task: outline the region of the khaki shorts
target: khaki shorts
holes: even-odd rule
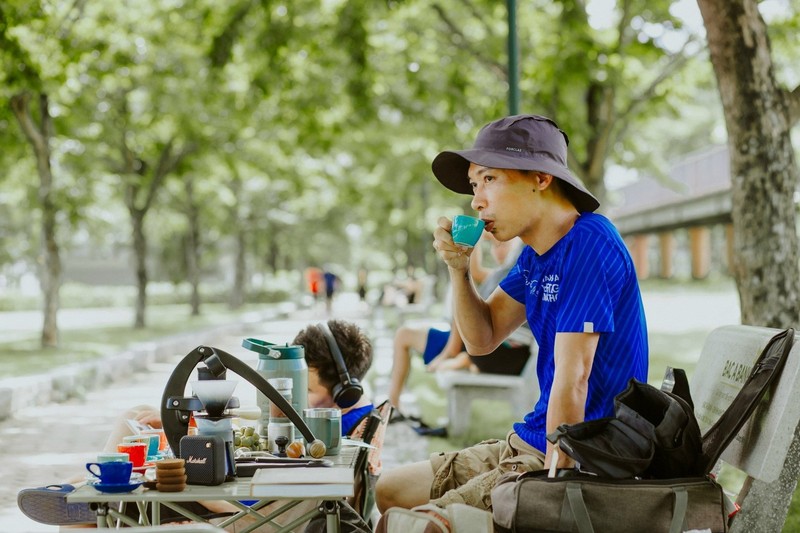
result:
[[[544,454],[523,441],[515,432],[511,430],[505,440],[487,440],[464,450],[430,455],[430,460],[434,477],[430,495],[432,503],[443,507],[451,503],[462,503],[487,510],[491,510],[491,491],[500,477],[507,472],[522,472],[540,470],[544,468]]]

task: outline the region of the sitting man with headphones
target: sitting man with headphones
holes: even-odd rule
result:
[[[291,344],[303,345],[308,369],[308,407],[339,407],[342,412],[342,436],[359,436],[364,424],[374,407],[371,401],[363,395],[363,390],[360,384],[372,363],[373,351],[368,337],[356,324],[342,320],[331,320],[327,322],[308,326],[299,332]],[[81,474],[72,480],[61,486],[62,490],[25,491],[28,502],[18,501],[21,510],[30,518],[38,522],[54,525],[68,525],[95,522],[94,512],[89,509],[89,504],[67,504],[65,497],[77,485],[85,483],[85,474]],[[104,451],[116,451],[116,444],[122,441],[123,436],[131,434],[127,421],[133,419],[156,428],[161,428],[160,410],[150,406],[138,406],[120,416],[104,447]],[[238,508],[227,502],[219,501],[190,502],[190,509],[197,514],[207,517],[238,512]],[[297,506],[288,514],[282,515],[287,523],[315,506],[317,502],[309,501]],[[168,512],[162,514],[162,522],[179,518]],[[269,525],[258,528],[258,532],[271,530]]]
[[[304,328],[295,338],[293,344],[304,346],[305,356],[308,367],[308,407],[339,407],[342,412],[342,432],[344,436],[351,435],[359,422],[369,415],[374,406],[363,394],[363,389],[360,382],[372,363],[372,350],[370,342],[363,332],[354,324],[340,320],[331,320]]]

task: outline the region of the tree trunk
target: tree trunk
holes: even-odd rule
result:
[[[776,83],[766,25],[761,17],[755,0],[698,0],[706,29],[710,53],[722,100],[731,156],[732,210],[734,237],[733,271],[740,297],[742,323],[782,328],[798,324],[799,269],[794,196],[799,176],[790,139],[791,121],[787,94]],[[789,475],[772,483],[755,483],[751,488],[741,515],[734,522],[732,531],[772,531],[783,524],[797,480],[797,459],[795,450],[790,458],[794,466]]]
[[[230,296],[229,307],[232,309],[238,309],[242,307],[245,299],[246,285],[246,231],[241,224],[236,231],[236,257],[233,289]]]
[[[267,234],[269,237],[267,244],[267,250],[265,256],[265,262],[272,274],[277,273],[280,255],[280,251],[275,236],[276,230],[280,229],[275,227],[270,223],[268,223],[267,230]]]
[[[231,225],[235,230],[236,247],[235,256],[236,258],[233,285],[229,300],[229,309],[239,309],[244,305],[246,290],[246,229],[247,225],[240,214],[240,206],[242,206],[242,181],[239,176],[235,164],[231,163],[230,166],[232,175],[232,179],[229,186],[234,197],[234,202],[230,209],[229,214]]]
[[[798,245],[794,196],[799,177],[791,143],[788,101],[784,92],[776,83],[766,25],[761,17],[755,0],[698,0],[706,28],[711,59],[719,86],[727,129],[731,160],[732,196],[732,214],[734,233],[734,260],[733,271],[740,297],[742,324],[783,328],[799,323],[800,275],[798,271]]]
[[[187,176],[186,181],[187,207],[187,214],[189,229],[188,234],[186,254],[187,264],[187,272],[191,288],[191,295],[190,299],[191,311],[191,316],[200,316],[200,295],[199,291],[200,275],[200,223],[199,208],[196,204],[194,195],[193,178]]]
[[[161,188],[169,173],[173,171],[185,156],[196,148],[191,142],[177,153],[173,153],[174,138],[170,139],[161,150],[158,161],[151,171],[148,164],[127,146],[126,132],[122,131],[121,154],[123,163],[118,172],[128,177],[125,187],[125,203],[131,216],[133,244],[136,263],[136,274],[138,290],[134,328],[141,329],[145,327],[146,293],[148,280],[147,267],[147,244],[144,229],[145,216],[152,206],[156,195]],[[123,116],[127,116],[127,103],[123,100],[121,104]]]
[[[145,315],[146,309],[147,289],[148,277],[146,264],[147,258],[147,244],[144,229],[144,221],[145,211],[131,211],[131,215],[133,232],[133,246],[136,264],[137,296],[135,308],[135,319],[134,328],[139,329],[143,329],[146,324]]]
[[[49,113],[48,95],[39,94],[40,123],[36,125],[31,114],[29,94],[18,94],[11,98],[11,107],[23,132],[33,148],[40,182],[38,198],[42,213],[41,228],[44,269],[40,271],[40,283],[44,300],[41,345],[45,347],[58,347],[58,335],[57,315],[60,304],[59,297],[62,267],[60,257],[60,249],[56,235],[58,207],[53,194],[53,178],[51,168],[51,152],[49,143],[52,132],[52,119]]]

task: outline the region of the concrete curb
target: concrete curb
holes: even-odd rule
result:
[[[41,374],[0,379],[0,421],[10,418],[13,413],[24,408],[62,402],[82,396],[88,391],[109,386],[124,379],[133,373],[146,371],[149,365],[168,361],[176,355],[187,354],[197,346],[200,333],[209,345],[214,339],[247,331],[256,323],[287,317],[299,307],[294,303],[286,302],[272,307],[265,311],[249,314],[239,321],[200,330],[190,331],[156,339],[150,342],[137,343],[120,352],[89,361],[62,366]]]

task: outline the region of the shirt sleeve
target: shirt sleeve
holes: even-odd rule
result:
[[[605,237],[589,234],[576,237],[570,244],[571,250],[565,255],[558,298],[559,304],[556,321],[556,332],[614,332],[614,314],[616,287],[624,270],[618,250]]]
[[[514,299],[524,305],[526,292],[526,274],[528,271],[527,266],[527,258],[530,250],[525,248],[514,266],[510,270],[507,276],[500,282],[499,287]]]

